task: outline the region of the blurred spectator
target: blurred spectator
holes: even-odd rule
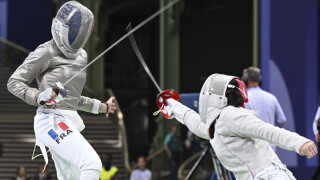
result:
[[[45,169],[45,165],[44,163],[40,163],[38,166],[38,170],[36,175],[35,176],[35,180],[51,180],[51,176],[49,172],[49,169],[46,169],[43,173],[44,167]]]
[[[102,167],[103,165],[100,177],[100,180],[118,180],[117,176],[118,168],[112,165],[112,155],[110,154],[106,154],[106,155],[102,160]]]
[[[179,158],[180,145],[179,138],[176,133],[177,133],[177,126],[173,125],[175,126],[172,126],[172,130],[171,133],[167,134],[167,135],[164,142],[164,148],[168,155],[168,157],[171,161],[170,175],[169,179],[172,180],[177,180],[177,174]]]
[[[130,180],[150,180],[152,179],[152,175],[151,171],[146,168],[147,162],[146,163],[146,158],[142,156],[141,155],[138,159],[138,169],[134,170],[131,175],[130,178]]]
[[[26,177],[26,168],[24,166],[20,166],[17,170],[17,174],[15,178],[12,178],[12,180],[28,180],[30,179]]]
[[[272,94],[261,89],[259,85],[262,79],[261,72],[259,68],[254,67],[250,67],[246,69],[244,69],[242,79],[246,84],[247,86],[247,90],[249,98],[249,102],[244,104],[246,109],[251,109],[250,102],[251,104],[253,109],[252,110],[256,111],[256,113],[257,117],[264,121],[264,122],[281,127],[285,124],[286,120],[286,118],[280,105],[276,97]],[[275,152],[276,150],[276,146],[272,144],[270,144],[270,145]]]

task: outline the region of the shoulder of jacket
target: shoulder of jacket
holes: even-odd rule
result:
[[[46,42],[38,46],[36,50],[39,49],[41,49],[41,53],[40,51],[42,57],[45,57],[49,62],[52,57],[54,53],[53,47],[51,43],[51,41],[47,41],[49,42]]]
[[[230,135],[231,132],[231,135],[233,131],[238,129],[240,124],[241,125],[242,125],[248,122],[247,120],[251,118],[255,118],[253,115],[253,111],[241,108],[242,107],[236,108],[238,107],[229,106],[225,108],[219,119],[224,127],[222,132],[225,134]]]
[[[49,58],[50,58],[50,53],[48,48],[46,44],[47,43],[42,43],[44,44],[41,44],[33,51],[29,54],[26,58],[23,63],[29,63],[27,62],[32,61],[36,60],[42,64]]]
[[[230,114],[230,112],[237,111],[239,110],[239,108],[232,106],[227,106],[223,108],[221,112],[221,114]]]
[[[47,42],[42,44],[41,44],[32,52],[31,53],[41,54],[42,56],[49,55],[50,51],[49,53],[49,50],[47,46]]]
[[[51,42],[52,41],[47,41],[49,42],[46,42],[38,46],[37,49],[39,48],[43,48],[42,49],[40,53],[41,53],[41,58],[44,58],[46,62],[41,69],[41,73],[42,72],[50,66],[50,63],[53,56],[52,47],[53,49]]]
[[[233,119],[235,119],[241,116],[245,116],[252,115],[252,111],[247,109],[245,109],[241,107],[238,107],[228,106],[226,107],[222,110],[221,115],[222,117],[219,118],[224,118],[228,120]]]

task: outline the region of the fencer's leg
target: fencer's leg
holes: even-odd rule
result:
[[[60,180],[67,180],[72,178],[73,179],[80,179],[80,175],[81,173],[79,169],[72,164],[61,157],[56,153],[52,150],[50,150],[50,152],[52,156],[53,161],[54,161],[57,173],[57,178]]]
[[[79,132],[69,123],[61,116],[57,115],[54,116],[54,123],[49,123],[49,115],[44,113],[38,113],[35,119],[34,129],[35,129],[36,138],[51,150],[57,155],[72,165],[76,166],[80,171],[80,180],[98,180],[101,172],[102,166],[101,161],[99,157],[95,151],[91,146]],[[72,171],[70,175],[76,176]],[[69,178],[73,180],[73,176]]]
[[[67,176],[70,174],[71,174],[71,172],[70,163],[64,159],[62,158],[52,150],[50,150],[51,155],[55,165],[57,174],[57,179],[62,180],[64,180],[69,178],[71,178]]]

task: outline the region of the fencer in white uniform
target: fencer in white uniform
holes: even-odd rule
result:
[[[98,155],[92,147],[80,133],[85,127],[83,121],[76,111],[79,110],[97,114],[100,113],[114,113],[115,109],[115,105],[112,101],[113,97],[109,99],[105,104],[98,100],[89,98],[81,95],[84,86],[86,81],[86,72],[83,71],[64,87],[66,92],[66,97],[59,103],[57,99],[56,86],[55,80],[63,84],[71,77],[87,64],[87,55],[83,47],[88,39],[93,29],[94,23],[94,17],[91,11],[80,3],[74,1],[70,1],[62,5],[53,21],[51,30],[53,39],[37,47],[16,70],[9,79],[7,86],[9,91],[13,94],[31,105],[38,106],[37,112],[34,121],[34,128],[36,139],[36,145],[39,145],[46,162],[49,161],[44,146],[49,148],[57,170],[57,176],[59,180],[98,180],[102,168],[101,161]],[[34,80],[35,78],[39,88],[31,88],[28,84]]]
[[[243,108],[243,103],[248,100],[245,84],[237,77],[218,74],[212,74],[205,82],[200,93],[199,104],[199,114],[175,100],[175,99],[163,97],[162,100],[167,107],[164,107],[165,113],[175,117],[178,121],[187,126],[192,132],[198,136],[209,140],[218,158],[226,169],[233,172],[237,180],[291,180],[295,179],[292,174],[280,160],[268,143],[272,143],[282,148],[293,151],[310,158],[317,154],[317,149],[315,145],[312,141],[292,132],[268,124],[257,118],[252,111]]]

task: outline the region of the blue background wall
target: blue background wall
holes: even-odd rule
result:
[[[0,0],[0,36],[4,38],[8,37],[7,36],[7,4],[8,6],[7,0]]]
[[[5,38],[7,38],[7,4],[8,6],[7,0],[0,0],[0,37]],[[3,61],[0,55],[0,64]]]
[[[301,0],[261,0],[261,65],[263,76],[263,88],[275,94],[283,107],[289,122],[286,128],[293,130],[302,135],[314,140],[314,136],[312,130],[312,124],[317,107],[318,91],[318,0],[312,0],[305,1]],[[317,157],[307,161],[306,157],[295,156],[292,161],[290,167],[297,179],[310,179],[317,165]],[[289,151],[279,151],[278,154],[284,153]],[[282,157],[281,160],[292,160]],[[297,163],[294,162],[296,158]]]
[[[21,45],[30,50],[34,50],[38,45],[47,41],[52,38],[51,33],[51,25],[52,19],[54,15],[54,10],[53,1],[43,0],[34,0],[30,1],[20,0],[8,0],[8,10],[7,33],[7,37],[9,40]]]

